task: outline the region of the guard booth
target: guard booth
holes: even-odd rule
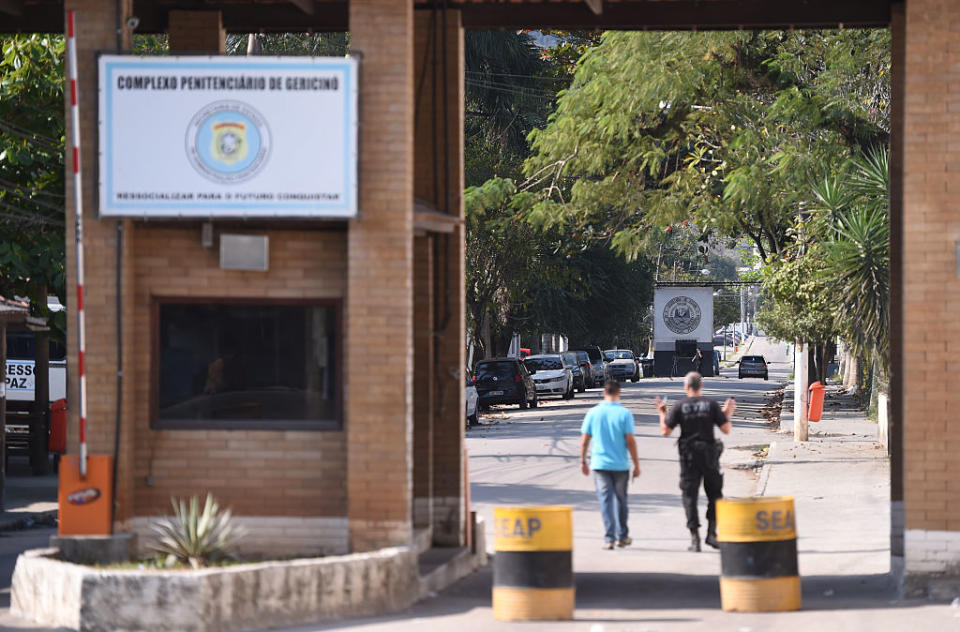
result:
[[[713,377],[713,287],[663,283],[656,287],[654,295],[654,373],[660,377],[681,377],[694,369],[694,359],[698,348],[702,356],[700,371],[704,377]]]

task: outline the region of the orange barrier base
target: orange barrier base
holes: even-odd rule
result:
[[[113,500],[113,493],[111,483],[113,457],[108,455],[89,455],[87,461],[87,476],[82,478],[79,471],[79,456],[72,455],[62,457],[59,465],[59,485],[58,489],[59,521],[58,536],[87,535],[111,535],[111,511]]]

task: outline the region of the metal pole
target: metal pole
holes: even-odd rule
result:
[[[741,284],[740,289],[740,335],[745,342],[747,338],[746,326],[747,318],[747,302],[743,292],[744,288]]]
[[[80,166],[80,127],[78,105],[76,34],[75,27],[75,11],[71,10],[68,14],[67,51],[68,55],[71,122],[73,177],[73,189],[75,220],[76,278],[78,343],[78,376],[79,384],[78,393],[79,425],[79,472],[81,477],[87,476],[86,406],[85,345],[84,296],[83,216],[82,193],[82,184]]]
[[[807,345],[797,339],[795,346],[794,391],[794,442],[808,441],[807,396],[807,384],[808,380],[807,371],[808,366]]]

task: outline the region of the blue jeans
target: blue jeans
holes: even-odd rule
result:
[[[628,515],[627,496],[627,489],[630,471],[594,470],[594,479],[605,529],[605,541],[611,542],[624,539],[628,536],[629,532],[627,524]]]

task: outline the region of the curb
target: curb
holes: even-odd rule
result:
[[[50,510],[50,511],[26,513],[21,516],[17,516],[6,519],[0,518],[0,532],[15,531],[27,529],[36,526],[57,526],[58,510]]]
[[[766,488],[768,484],[771,470],[772,470],[772,461],[778,448],[778,441],[771,441],[768,449],[767,456],[763,463],[757,485],[755,495],[758,496],[764,496],[766,492]],[[785,391],[784,397],[781,401],[780,414],[780,426],[782,429],[784,403],[786,400],[786,393],[788,385],[794,382],[791,380],[787,380],[784,387]]]
[[[774,455],[777,448],[777,442],[773,441],[769,445],[766,458],[765,458],[763,463],[754,496],[764,496],[772,468],[771,460]]]

